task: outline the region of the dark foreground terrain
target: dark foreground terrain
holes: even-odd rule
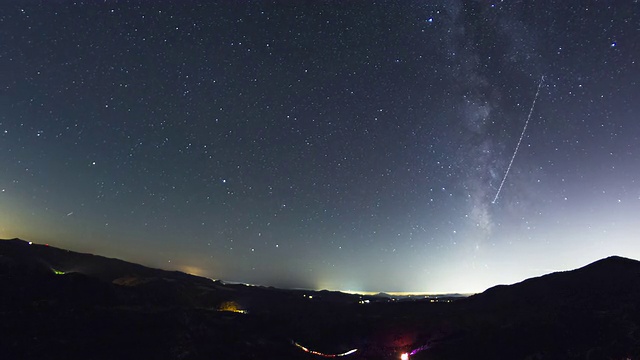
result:
[[[104,257],[78,253],[14,239],[0,242],[0,359],[319,359],[330,357],[349,359],[399,359],[404,352],[413,359],[640,359],[640,262],[618,257],[607,258],[573,271],[551,274],[512,285],[494,287],[481,294],[462,299],[423,298],[397,299],[380,296],[371,297],[324,291],[316,292],[227,284],[178,272],[163,271]]]

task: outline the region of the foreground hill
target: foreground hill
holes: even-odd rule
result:
[[[443,355],[435,358],[472,358],[583,359],[640,359],[640,261],[613,256],[572,271],[558,272],[531,279],[509,286],[497,286],[457,303],[457,313],[468,317],[457,323],[456,334],[430,353]]]
[[[313,359],[328,355],[346,354],[344,359],[399,359],[402,352],[410,353],[413,359],[640,359],[640,262],[612,256],[576,270],[551,274],[507,286],[498,286],[465,299],[448,302],[414,298],[399,302],[389,297],[366,297],[335,292],[291,290],[229,284],[179,272],[154,269],[118,260],[64,250],[14,239],[0,242],[0,354],[20,359],[138,359]]]
[[[521,306],[544,307],[553,307],[562,306],[569,303],[573,306],[584,306],[605,309],[621,301],[630,301],[636,299],[640,294],[640,262],[633,260],[616,256],[612,256],[595,262],[584,267],[572,271],[558,272],[531,279],[509,286],[502,285],[491,288],[473,297],[474,302],[481,306],[508,307]]]

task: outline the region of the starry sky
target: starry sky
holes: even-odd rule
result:
[[[0,6],[0,238],[17,238],[230,281],[284,287],[362,291],[473,292],[558,270],[571,269],[613,254],[640,259],[640,2],[631,0],[590,2],[554,1],[122,1],[41,1],[3,2]]]

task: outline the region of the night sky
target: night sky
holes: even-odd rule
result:
[[[229,1],[213,2],[47,1],[7,1],[0,5],[0,239],[14,237],[229,281],[275,286],[359,291],[476,292],[500,283],[511,283],[553,271],[571,269],[612,254],[640,259],[640,2],[631,0],[588,2],[560,1]]]

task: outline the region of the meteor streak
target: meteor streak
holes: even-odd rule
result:
[[[523,129],[516,147],[514,152],[508,165],[507,169],[503,178],[500,184],[496,194],[492,202],[492,205],[496,203],[513,163],[522,141],[525,133],[533,111],[539,92],[544,80],[544,76],[542,76],[539,83],[533,102]]]

